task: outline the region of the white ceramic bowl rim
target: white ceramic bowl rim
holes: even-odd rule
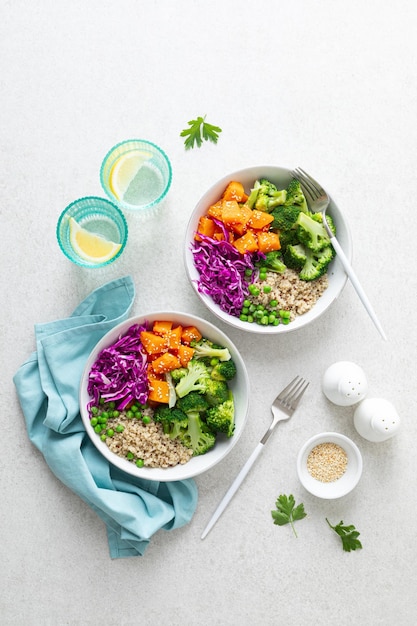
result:
[[[297,318],[288,325],[281,324],[277,326],[262,326],[255,323],[242,322],[239,318],[226,313],[208,296],[198,291],[198,284],[199,275],[195,266],[191,246],[198,224],[199,217],[205,213],[210,205],[219,199],[227,184],[232,180],[239,180],[248,191],[257,178],[266,177],[283,189],[292,179],[291,170],[282,167],[270,166],[255,166],[236,171],[228,174],[214,184],[200,199],[191,215],[187,226],[185,240],[184,261],[187,274],[193,288],[200,299],[214,315],[228,324],[246,332],[266,334],[279,334],[295,331],[320,317],[338,297],[346,284],[347,276],[341,264],[334,258],[328,270],[329,286],[311,310]],[[347,257],[351,262],[352,256],[352,242],[349,228],[341,212],[331,198],[329,213],[333,218],[337,229],[338,240]]]
[[[307,490],[312,494],[318,497],[326,499],[335,499],[346,495],[356,486],[360,479],[362,472],[363,463],[361,454],[359,449],[355,443],[345,435],[334,432],[324,432],[311,437],[302,447],[299,452],[297,459],[297,469],[300,481]],[[336,481],[327,483],[322,482],[315,479],[311,476],[307,468],[307,458],[313,448],[321,443],[330,442],[340,445],[344,449],[348,456],[348,463],[346,471],[344,475]]]
[[[222,331],[212,324],[196,316],[175,311],[154,312],[130,318],[119,324],[109,331],[97,344],[88,357],[81,379],[79,395],[80,412],[85,429],[92,442],[103,456],[111,463],[120,469],[131,475],[149,480],[165,482],[175,481],[193,477],[210,469],[222,460],[238,442],[246,422],[249,403],[249,379],[246,367],[240,354],[233,342]],[[165,469],[161,468],[139,468],[127,460],[113,453],[94,431],[91,425],[87,407],[91,399],[87,391],[87,384],[88,376],[92,366],[101,350],[115,342],[118,337],[126,332],[131,325],[146,321],[152,322],[158,320],[164,321],[168,320],[185,325],[195,325],[204,336],[229,349],[237,368],[237,376],[228,384],[234,394],[235,406],[235,434],[230,438],[219,436],[213,449],[204,455],[194,457],[185,464]]]

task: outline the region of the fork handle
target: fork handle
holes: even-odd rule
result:
[[[349,261],[335,236],[333,234],[330,238],[332,244],[346,272],[362,303],[367,311],[375,326],[384,340],[388,339],[387,338],[383,329],[370,302],[365,293]]]
[[[264,447],[264,444],[260,442],[254,450],[243,466],[216,509],[209,522],[201,535],[201,539],[204,539],[216,523],[230,502],[245,478],[251,468]]]

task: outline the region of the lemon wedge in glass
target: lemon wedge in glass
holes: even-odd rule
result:
[[[85,229],[78,224],[73,217],[69,218],[70,226],[70,243],[76,253],[83,259],[92,263],[104,263],[112,259],[118,253],[123,244],[113,242],[106,239]]]
[[[133,150],[128,152],[117,159],[111,170],[109,178],[109,185],[112,192],[118,200],[122,200],[129,186],[141,168],[148,160],[152,158],[152,153],[141,150]]]

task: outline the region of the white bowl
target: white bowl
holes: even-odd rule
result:
[[[167,482],[181,480],[195,476],[208,470],[224,459],[236,444],[243,431],[247,417],[249,398],[249,380],[247,370],[242,358],[236,347],[226,335],[210,323],[198,317],[180,312],[155,312],[128,319],[115,327],[102,338],[92,351],[87,360],[81,380],[79,397],[81,417],[86,430],[93,443],[102,455],[111,463],[127,473],[144,479]],[[87,406],[91,399],[87,391],[88,377],[92,366],[102,349],[111,345],[134,324],[141,324],[147,321],[151,323],[158,320],[163,321],[169,320],[184,326],[195,325],[203,336],[218,344],[228,348],[236,365],[237,374],[229,384],[234,396],[235,406],[235,431],[232,437],[228,438],[219,436],[213,449],[203,455],[191,458],[186,464],[164,469],[143,467],[139,468],[134,464],[112,452],[94,431],[91,425]]]
[[[184,259],[187,275],[196,293],[201,300],[213,314],[223,321],[239,329],[249,332],[267,334],[279,334],[298,330],[321,316],[340,294],[346,283],[347,277],[342,265],[335,260],[331,262],[328,272],[329,285],[312,309],[287,325],[283,324],[276,326],[265,326],[254,323],[245,322],[225,312],[208,296],[198,291],[198,284],[199,274],[195,266],[191,247],[200,217],[206,213],[209,206],[219,199],[228,183],[232,180],[240,181],[248,193],[257,179],[263,177],[269,179],[281,189],[286,187],[292,178],[291,170],[275,166],[258,166],[244,169],[228,174],[212,186],[201,198],[192,213],[186,230]],[[352,245],[350,232],[343,216],[335,203],[331,200],[328,211],[329,215],[333,218],[337,231],[337,238],[348,259],[351,260],[352,254]]]
[[[362,456],[356,444],[345,435],[333,432],[326,432],[314,436],[305,443],[298,454],[297,463],[297,469],[299,478],[305,489],[315,496],[325,499],[335,499],[344,496],[354,489],[360,479],[362,472]],[[314,478],[307,469],[307,460],[310,453],[315,447],[322,443],[334,443],[343,448],[347,455],[347,465],[345,473],[338,479],[332,482],[322,482]]]

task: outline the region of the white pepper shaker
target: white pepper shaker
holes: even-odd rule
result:
[[[323,391],[327,398],[334,404],[340,406],[350,406],[363,400],[368,391],[368,384],[366,376],[362,368],[354,363],[349,361],[340,361],[330,366],[326,371],[323,377],[322,386]]]
[[[394,436],[398,431],[400,424],[400,418],[393,404],[387,400],[380,398],[369,398],[364,400],[355,410],[353,419],[356,430],[362,437],[372,442],[382,442]]]

